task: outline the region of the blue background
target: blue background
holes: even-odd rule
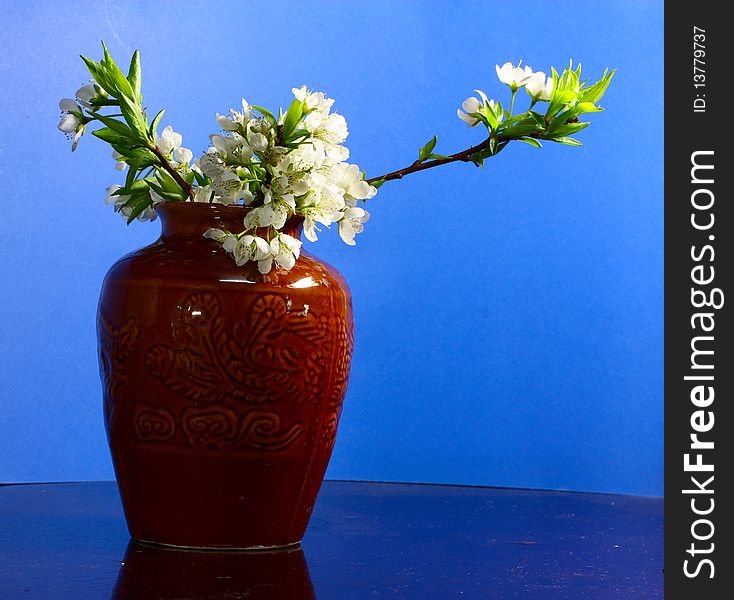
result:
[[[196,155],[207,147],[207,135],[218,130],[213,114],[239,105],[241,97],[270,108],[290,103],[290,87],[304,83],[337,99],[335,108],[348,118],[352,159],[372,176],[412,163],[421,144],[438,133],[438,152],[452,153],[482,140],[479,128],[470,130],[455,116],[456,107],[477,87],[506,101],[508,93],[495,78],[494,63],[522,59],[538,70],[580,59],[588,76],[599,76],[606,65],[620,69],[603,104],[608,112],[590,116],[594,124],[579,135],[586,147],[512,145],[483,169],[458,163],[386,185],[369,205],[373,217],[354,249],[343,245],[334,231],[311,249],[343,272],[355,298],[357,333],[353,371],[338,442],[328,474],[330,478],[460,483],[660,495],[663,490],[663,141],[662,2],[313,2],[60,3],[1,1],[0,190],[0,482],[111,479],[113,475],[102,426],[94,327],[97,297],[105,271],[120,256],[157,238],[159,223],[128,226],[102,202],[105,186],[121,180],[105,145],[87,135],[74,155],[57,127],[59,98],[69,96],[88,78],[78,53],[100,58],[100,38],[123,63],[135,48],[141,49],[146,106],[167,109],[163,125],[172,124]]]

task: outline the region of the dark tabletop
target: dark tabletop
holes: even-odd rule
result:
[[[201,599],[254,600],[445,599],[560,598],[650,598],[663,596],[663,500],[658,498],[446,486],[333,482],[324,483],[302,550],[260,553],[190,552],[140,545],[129,540],[115,484],[111,482],[0,486],[0,599]]]

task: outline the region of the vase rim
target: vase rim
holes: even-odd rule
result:
[[[155,209],[158,213],[185,210],[198,210],[202,212],[219,212],[223,213],[227,212],[233,215],[236,213],[248,212],[254,207],[237,204],[226,205],[221,203],[211,203],[187,201],[166,201],[156,204]]]
[[[162,236],[169,239],[177,235],[196,236],[202,235],[206,228],[216,228],[229,230],[236,233],[244,229],[243,218],[254,206],[234,205],[226,205],[219,203],[197,203],[186,201],[171,201],[158,203],[154,208],[162,220]],[[295,214],[289,217],[281,231],[300,239],[300,235],[304,220],[303,216]],[[259,228],[258,235],[265,232],[266,228]],[[179,205],[189,205],[188,207]]]

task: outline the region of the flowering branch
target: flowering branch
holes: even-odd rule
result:
[[[157,216],[152,206],[161,201],[193,200],[195,175],[189,164],[193,156],[192,151],[181,147],[182,137],[167,126],[160,137],[156,130],[164,111],[159,112],[150,124],[142,104],[140,59],[137,51],[133,54],[127,76],[121,72],[103,42],[104,58],[98,62],[86,57],[82,58],[93,78],[92,82],[81,87],[76,93],[76,100],[64,99],[60,104],[63,114],[58,128],[74,138],[72,151],[91,122],[99,122],[103,127],[91,133],[112,146],[117,170],[128,170],[124,186],[111,186],[108,190],[107,202],[114,202],[115,209],[127,218],[129,224],[135,219],[152,220]],[[103,110],[110,107],[120,111],[113,114],[103,114]]]
[[[103,44],[104,56],[100,63],[82,56],[93,80],[76,91],[76,99],[62,99],[59,129],[73,139],[72,151],[93,121],[103,126],[91,133],[111,145],[117,170],[127,170],[124,185],[109,186],[106,200],[129,221],[156,219],[155,205],[161,202],[186,201],[247,206],[240,231],[209,229],[201,233],[220,245],[240,266],[253,261],[263,275],[273,268],[291,269],[300,255],[301,241],[283,232],[286,221],[295,215],[302,217],[304,237],[316,242],[320,226],[336,224],[342,240],[351,246],[371,215],[357,203],[373,198],[384,182],[401,179],[410,174],[455,162],[471,162],[480,167],[514,140],[540,147],[543,140],[576,146],[582,145],[573,136],[590,124],[579,119],[583,114],[604,110],[597,105],[615,73],[607,71],[594,85],[580,79],[581,67],[570,64],[560,75],[552,67],[552,76],[510,63],[496,67],[498,78],[511,89],[510,111],[478,89],[478,97],[466,98],[457,114],[469,127],[484,126],[488,136],[480,143],[450,155],[435,154],[436,135],[419,149],[417,160],[408,166],[371,179],[355,164],[348,164],[349,150],[343,145],[349,133],[344,117],[331,111],[334,100],[304,87],[293,89],[294,99],[285,112],[281,109],[276,116],[267,109],[242,100],[242,109],[215,117],[223,132],[210,135],[211,147],[192,164],[193,153],[182,146],[182,136],[167,126],[159,136],[156,130],[165,111],[160,111],[150,123],[142,101],[139,52],[134,52],[127,75],[122,73]],[[525,113],[513,114],[519,89],[524,87],[531,100]],[[546,102],[546,112],[538,112],[537,105]],[[104,114],[105,108],[120,112]]]
[[[542,148],[541,139],[579,147],[581,142],[570,136],[589,126],[589,122],[580,122],[579,115],[603,111],[596,104],[604,94],[614,74],[607,70],[599,81],[592,85],[580,81],[581,65],[574,69],[571,63],[561,76],[552,67],[552,76],[547,78],[544,72],[534,72],[528,67],[515,66],[508,62],[500,68],[497,64],[497,74],[501,81],[510,87],[511,93],[510,111],[503,110],[500,103],[488,99],[484,92],[476,90],[481,99],[472,96],[463,102],[462,107],[466,112],[459,110],[457,115],[471,127],[482,124],[487,128],[489,137],[482,142],[463,151],[447,156],[432,154],[438,140],[435,135],[419,152],[419,158],[409,166],[378,177],[370,178],[367,182],[378,187],[388,181],[401,179],[409,174],[458,161],[471,162],[482,167],[484,159],[495,155],[505,148],[510,141],[520,141]],[[524,86],[531,100],[526,112],[512,116],[517,91]],[[532,110],[540,100],[549,103],[545,114]]]

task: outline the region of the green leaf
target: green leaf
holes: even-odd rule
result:
[[[99,82],[108,93],[121,101],[123,96],[127,98],[129,102],[135,104],[135,94],[129,82],[107,52],[108,59],[98,64],[98,73],[105,83]]]
[[[474,113],[467,113],[471,116],[477,119],[485,125],[490,133],[493,129],[496,129],[496,125],[493,127],[486,115],[480,112]],[[492,121],[495,122],[496,118]]]
[[[146,200],[150,198],[150,190],[146,185],[145,190],[137,190],[129,195],[128,200],[121,206],[126,207],[133,207],[139,202],[144,199]]]
[[[187,199],[185,195],[179,188],[179,192],[175,193],[167,191],[157,184],[147,179],[143,181],[145,181],[147,185],[163,198],[167,200],[180,201]]]
[[[521,113],[513,116],[512,117],[508,117],[503,121],[502,125],[504,129],[511,127],[525,119],[526,115]]]
[[[136,132],[138,138],[141,142],[145,142],[149,138],[147,122],[143,116],[142,108],[128,97],[123,95],[119,97],[121,111],[125,120],[131,129]]]
[[[290,141],[294,141],[299,139],[300,138],[305,137],[309,137],[310,136],[310,132],[308,130],[304,129],[300,129],[292,133],[291,137]]]
[[[500,101],[498,100],[496,101],[495,102],[494,109],[494,113],[498,120],[499,122],[499,120],[502,115],[503,117],[505,112]]]
[[[100,128],[100,129],[93,131],[92,134],[102,140],[111,144],[123,146],[127,148],[130,144],[130,141],[128,137],[120,134],[116,131],[110,128]]]
[[[558,138],[555,138],[550,141],[552,141],[566,145],[573,146],[582,146],[582,143],[572,138],[568,137],[562,137]]]
[[[93,107],[115,106],[119,106],[119,102],[116,99],[94,98],[88,102]]]
[[[603,96],[607,90],[608,86],[616,72],[616,68],[610,72],[606,69],[601,79],[596,83],[583,91],[583,94],[580,99],[581,102],[589,102],[596,104]]]
[[[290,135],[295,129],[302,116],[303,110],[303,103],[296,98],[291,104],[285,114],[285,117],[283,123],[283,139],[290,142]]]
[[[576,123],[570,123],[562,125],[547,133],[544,137],[547,139],[552,139],[572,135],[586,128],[591,123],[587,122],[578,122]]]
[[[131,189],[138,173],[138,164],[134,161],[128,162],[128,170],[125,183],[125,188]]]
[[[128,225],[134,221],[138,215],[144,211],[148,207],[152,205],[152,200],[148,194],[148,198],[141,198],[135,206],[134,206],[132,211],[127,220]]]
[[[102,42],[104,53],[104,59],[100,64],[105,70],[108,80],[113,83],[120,95],[124,95],[132,99],[136,98],[135,93],[132,86],[115,62],[108,51],[106,45]],[[109,92],[113,91],[105,88]]]
[[[140,104],[142,104],[141,82],[141,68],[139,51],[135,50],[130,63],[127,79],[133,91],[135,100]]]
[[[167,171],[160,167],[156,168],[156,177],[158,180],[162,189],[167,192],[174,194],[182,193],[181,187],[179,185]]]
[[[558,102],[563,105],[571,104],[576,101],[577,95],[574,91],[570,90],[562,90],[558,92],[558,93],[554,101]]]
[[[149,132],[151,139],[155,139],[155,136],[157,132],[157,128],[166,110],[160,110],[156,115],[153,120],[149,128]]]
[[[123,187],[114,192],[113,195],[122,196],[130,196],[139,193],[143,192],[148,194],[149,187],[145,181],[139,179],[134,181],[128,186]]]
[[[100,64],[83,56],[82,58],[95,81],[108,93],[119,102],[120,110],[131,129],[137,133],[137,137],[142,141],[147,140],[147,124],[143,117],[142,108],[135,98],[135,94],[130,84],[112,59],[103,42],[105,58]]]
[[[383,178],[372,182],[370,185],[375,188],[378,189],[387,181]]]
[[[95,118],[102,122],[106,127],[127,138],[132,142],[138,140],[138,136],[125,124],[111,117],[96,113]]]
[[[80,55],[93,79],[109,93],[110,91],[111,83],[107,81],[106,72],[100,64],[95,61],[84,56]]]
[[[553,81],[553,94],[546,113],[546,118],[552,118],[566,106],[576,102],[577,98],[577,93],[579,72],[572,70],[572,65],[568,65],[570,66],[559,76],[556,70],[552,67]]]
[[[426,160],[431,157],[432,152],[437,144],[437,137],[435,134],[425,145],[420,148],[419,152],[419,156],[418,160],[421,162]]]
[[[499,119],[496,113],[487,105],[483,111],[481,115],[485,117],[484,121],[486,126],[491,130],[496,130],[499,125]]]
[[[104,57],[101,63],[104,64],[114,63],[114,62],[108,50],[104,41],[103,39],[101,42],[103,49]]]
[[[209,178],[195,170],[192,169],[191,171],[194,175],[196,182],[199,186],[203,186],[207,185],[212,182]]]
[[[484,160],[491,157],[496,154],[497,150],[497,141],[495,138],[491,138],[489,143],[489,147],[474,154],[470,156],[468,160],[474,163],[478,167],[484,167]]]
[[[534,111],[530,111],[530,116],[540,127],[541,128],[545,128],[546,124],[544,116]]]
[[[543,129],[537,123],[534,122],[530,123],[520,123],[507,130],[504,130],[503,135],[509,137],[517,138],[529,135],[530,134],[542,131]]]
[[[519,138],[519,141],[523,142],[537,148],[542,148],[542,145],[537,139],[529,137],[522,137],[524,138]]]
[[[277,121],[274,115],[269,111],[263,107],[256,105],[252,104],[251,107],[262,114],[266,118],[270,121],[274,128],[277,127]]]
[[[584,101],[579,103],[575,106],[578,115],[582,114],[598,112],[602,112],[605,110],[601,107],[596,106],[593,102]]]
[[[575,119],[577,115],[574,107],[563,111],[558,114],[552,119],[547,128],[551,132],[557,128],[561,126],[566,124],[570,120]]]
[[[136,147],[127,152],[126,156],[135,161],[139,169],[142,169],[159,164],[159,160],[148,148],[142,147]]]

